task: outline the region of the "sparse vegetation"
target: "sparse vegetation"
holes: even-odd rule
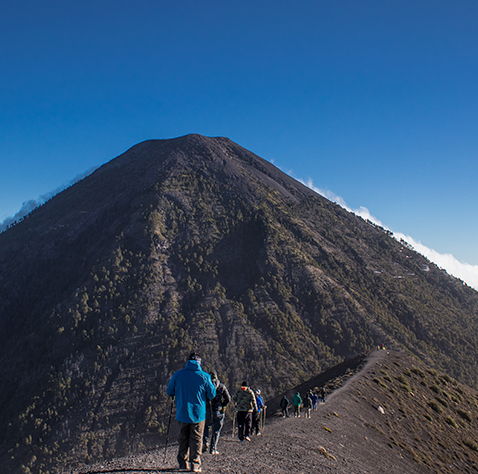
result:
[[[470,438],[466,438],[463,442],[465,446],[466,446],[476,452],[478,452],[478,445],[474,440]]]
[[[474,438],[478,427],[475,421],[477,406],[469,402],[475,399],[476,391],[461,384],[446,374],[417,363],[412,367],[403,354],[391,355],[385,371],[392,381],[386,389],[372,379],[373,383],[369,383],[370,391],[367,392],[362,383],[360,398],[364,400],[370,400],[374,408],[378,406],[386,407],[384,418],[376,422],[387,428],[384,432],[384,443],[389,443],[390,449],[399,449],[401,454],[444,474],[454,474],[458,472],[465,472],[478,462],[478,448]],[[403,390],[403,384],[408,379],[410,391]],[[440,386],[440,396],[435,389]]]
[[[443,408],[434,400],[432,400],[428,402],[428,405],[436,412],[440,414],[443,413]]]
[[[455,428],[458,428],[458,426],[455,421],[452,417],[449,416],[445,418],[446,423],[447,423]]]
[[[192,136],[176,141],[149,142],[139,145],[38,208],[22,222],[0,234],[0,344],[3,362],[0,374],[0,413],[4,470],[11,472],[23,466],[34,474],[152,446],[162,441],[167,403],[164,386],[192,350],[201,350],[206,369],[216,369],[224,382],[232,387],[245,376],[263,386],[267,398],[349,357],[371,349],[387,339],[425,356],[440,369],[454,370],[450,375],[416,365],[405,368],[392,362],[374,385],[392,397],[411,397],[420,387],[447,416],[458,416],[459,424],[474,424],[454,408],[457,403],[465,413],[472,409],[453,377],[476,386],[478,374],[475,340],[466,336],[477,331],[478,295],[390,236],[387,232],[353,215],[294,182],[272,166],[225,139],[205,139]],[[430,272],[420,271],[426,261]]]
[[[470,411],[466,411],[462,409],[458,408],[456,411],[461,418],[471,423],[473,420],[472,416]]]

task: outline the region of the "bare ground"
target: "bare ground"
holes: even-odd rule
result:
[[[276,413],[269,413],[263,435],[253,436],[251,442],[239,442],[230,429],[224,429],[218,447],[220,454],[214,456],[206,453],[202,457],[202,472],[235,474],[252,473],[312,473],[375,474],[383,472],[390,474],[416,474],[436,472],[413,460],[410,455],[390,443],[388,433],[391,419],[386,423],[387,415],[381,413],[362,391],[355,389],[362,379],[373,377],[377,365],[391,357],[385,350],[374,351],[367,357],[365,365],[345,381],[342,386],[328,396],[325,404],[320,404],[317,410],[312,412],[311,418],[283,418]],[[176,453],[178,444],[172,443],[165,453],[164,447],[144,454],[109,461],[67,472],[74,474],[113,473],[177,473]]]

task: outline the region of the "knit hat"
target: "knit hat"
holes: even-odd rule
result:
[[[241,385],[247,387],[248,387],[248,382],[247,381],[243,381]]]
[[[194,352],[192,353],[191,353],[188,359],[188,360],[192,360],[196,361],[201,362],[201,358],[198,353]]]

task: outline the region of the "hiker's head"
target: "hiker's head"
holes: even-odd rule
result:
[[[262,394],[261,393],[261,392],[258,388],[256,391],[257,396],[258,395]]]
[[[200,363],[201,363],[201,358],[198,353],[194,352],[192,353],[191,353],[188,359],[188,360],[192,361],[196,361]]]
[[[243,381],[241,385],[241,386],[246,387],[248,387],[248,382],[247,381]]]
[[[215,371],[211,371],[213,372],[210,372],[211,379],[213,383],[216,387],[217,388],[219,384],[219,381],[217,373]]]

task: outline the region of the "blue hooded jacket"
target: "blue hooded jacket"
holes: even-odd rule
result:
[[[184,368],[174,373],[168,384],[167,391],[168,395],[176,398],[176,418],[179,422],[186,423],[198,423],[204,420],[206,416],[206,400],[214,398],[216,394],[216,389],[211,379],[210,375],[202,370],[199,362],[194,360],[188,360]]]

